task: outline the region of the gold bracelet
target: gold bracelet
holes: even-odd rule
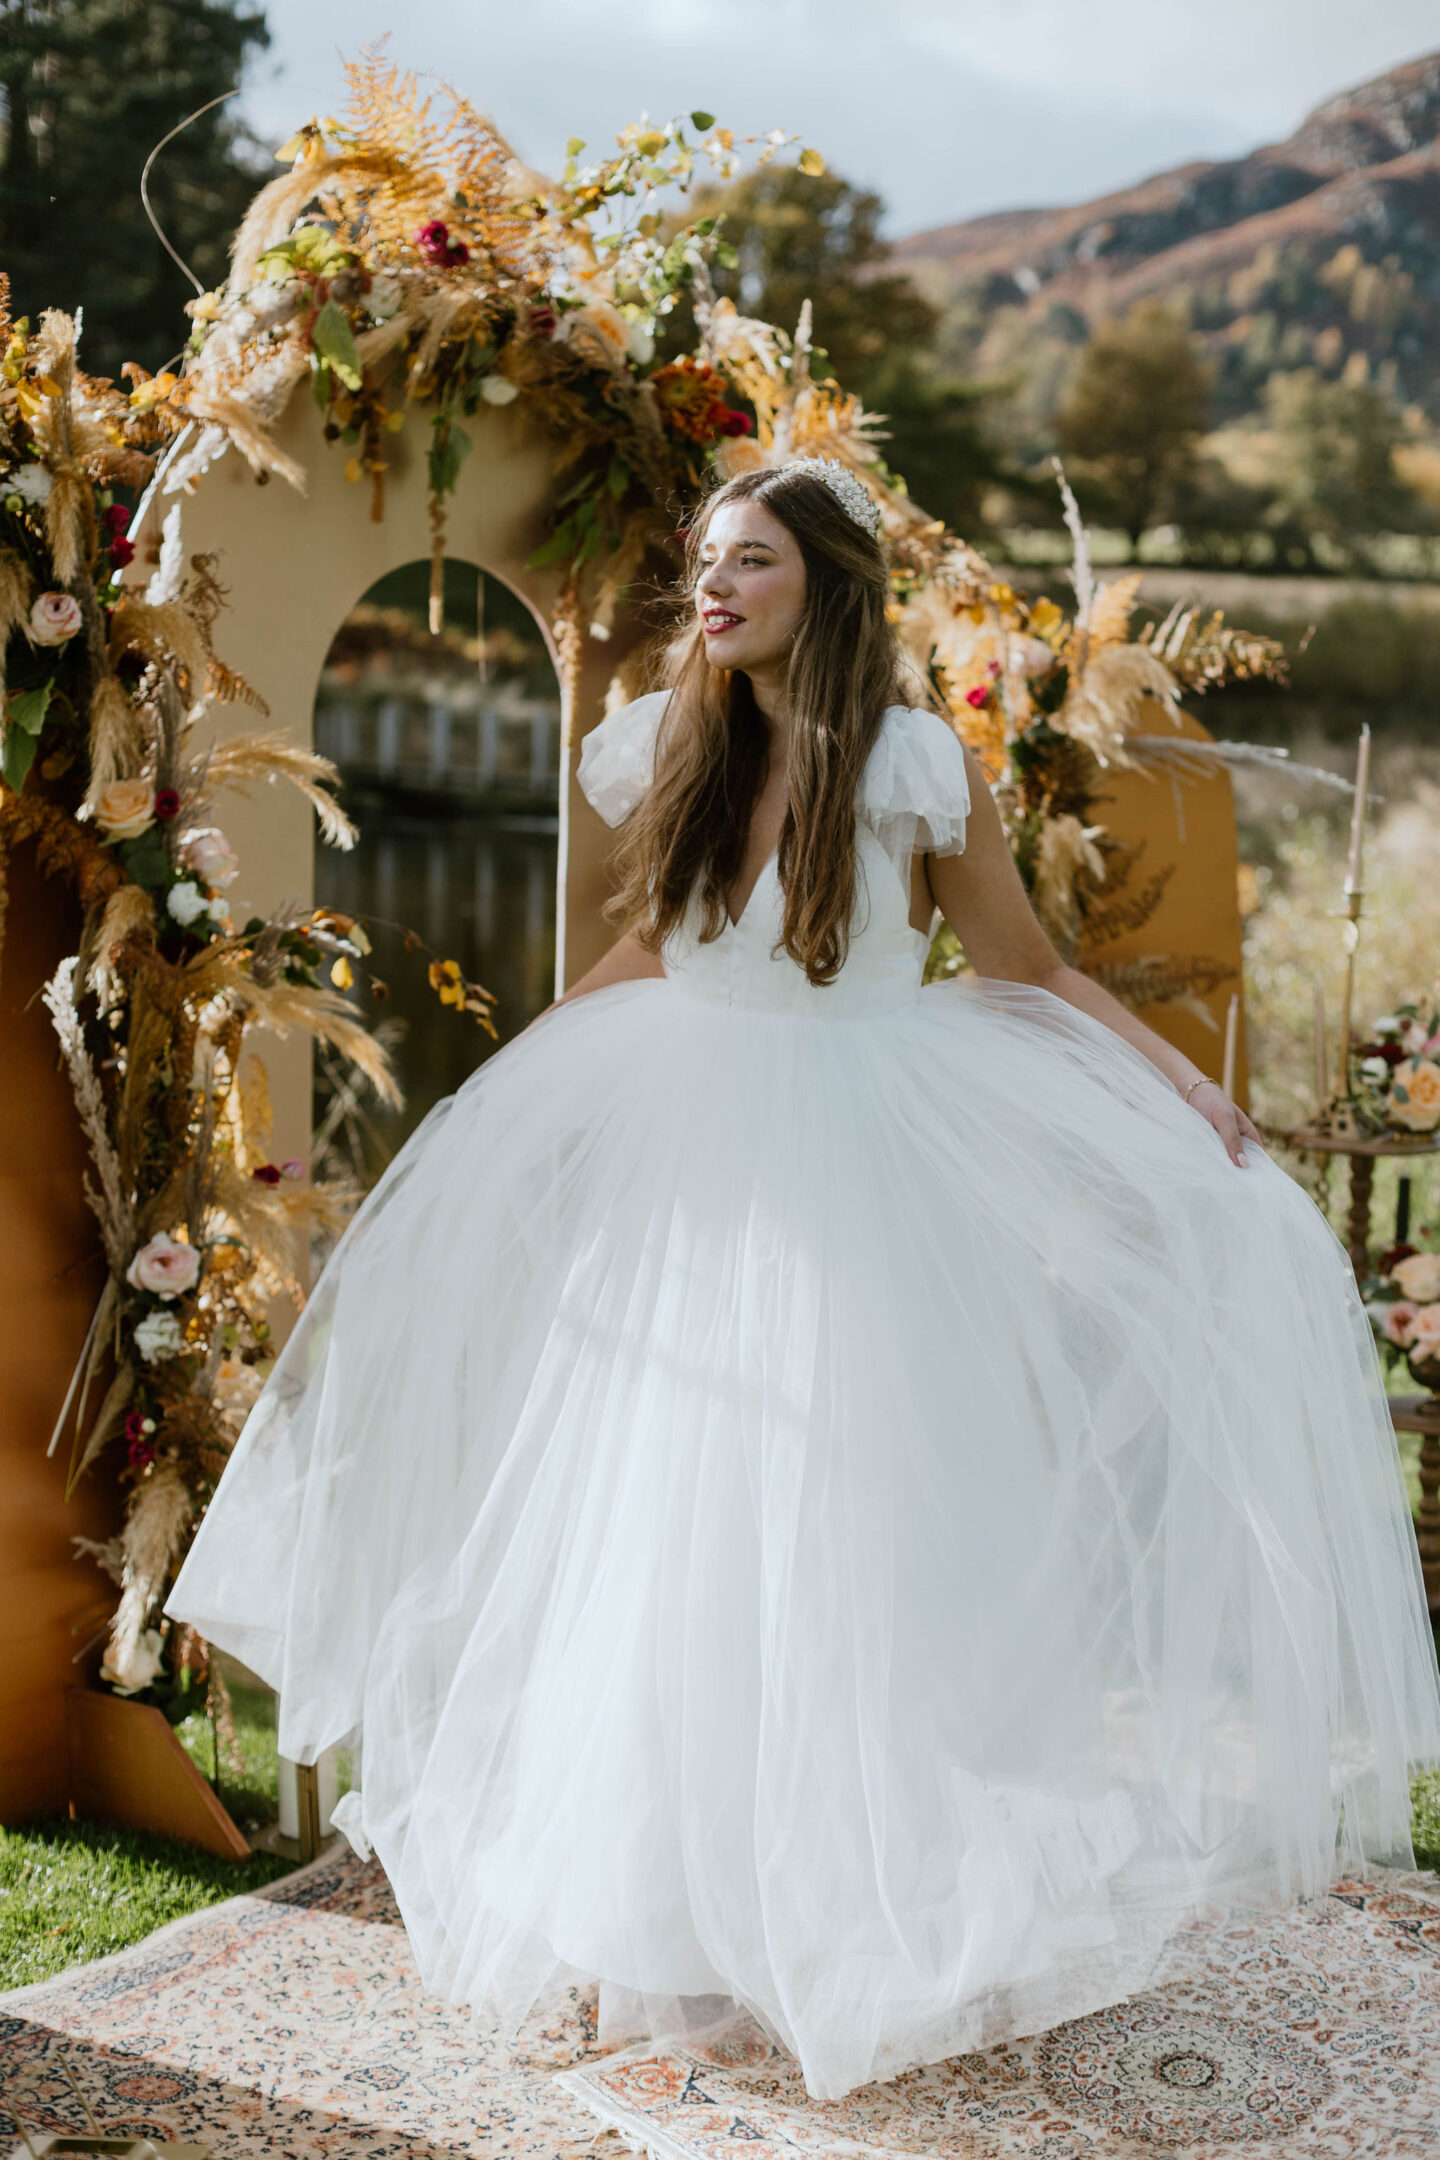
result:
[[[1188,1104],[1191,1093],[1199,1086],[1205,1084],[1217,1084],[1209,1081],[1209,1077],[1202,1074],[1192,1081],[1184,1091],[1182,1099]]]

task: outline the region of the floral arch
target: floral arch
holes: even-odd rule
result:
[[[79,895],[80,936],[47,990],[92,1164],[89,1192],[105,1274],[52,1438],[75,1483],[103,1453],[120,1464],[126,1520],[100,1554],[120,1588],[104,1673],[122,1689],[146,1689],[190,1653],[153,1629],[159,1606],[271,1353],[265,1301],[296,1278],[295,1236],[335,1215],[346,1198],[298,1177],[308,1141],[308,1036],[323,1036],[385,1088],[385,1063],[341,992],[349,931],[310,908],[310,818],[343,845],[348,827],[307,739],[314,692],[331,634],[356,596],[391,566],[453,547],[517,589],[545,628],[560,676],[569,761],[562,785],[561,977],[581,973],[600,948],[606,834],[573,785],[574,746],[610,700],[645,687],[651,623],[642,601],[679,568],[675,526],[715,474],[818,452],[847,464],[879,501],[898,621],[920,696],[935,700],[991,773],[1021,873],[1057,946],[1217,1066],[1216,1029],[1240,960],[1228,775],[1179,695],[1281,668],[1276,647],[1190,612],[1131,637],[1136,579],[1095,586],[1073,502],[1075,608],[1026,599],[914,501],[883,460],[883,427],[812,364],[809,330],[748,319],[712,290],[707,266],[725,246],[714,220],[683,215],[695,176],[735,172],[742,150],[707,114],[624,130],[614,156],[586,165],[578,142],[558,183],[527,171],[486,121],[450,92],[440,118],[409,79],[371,52],[351,68],[347,115],[302,127],[237,233],[227,286],[190,304],[195,326],[180,372],[119,387],[82,375],[68,317],[0,324],[0,635],[7,664],[0,851],[28,848]],[[658,360],[655,335],[685,294],[699,330],[693,351]],[[1191,846],[1180,849],[1173,791],[1156,774],[1187,782]],[[245,1054],[267,1031],[268,1090]],[[204,837],[219,798],[231,849]],[[795,146],[779,135],[748,146],[762,160]]]

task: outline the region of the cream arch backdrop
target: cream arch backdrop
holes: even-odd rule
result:
[[[180,501],[185,555],[214,551],[228,601],[216,633],[224,659],[267,700],[273,725],[310,746],[316,689],[332,638],[347,613],[381,575],[431,552],[425,456],[426,407],[410,410],[404,431],[389,440],[385,516],[371,520],[368,488],[345,481],[343,452],[323,439],[320,418],[310,399],[296,395],[273,433],[308,474],[304,495],[279,479],[260,484],[233,448],[208,468],[189,493],[163,494],[166,466],[189,445],[182,435],[145,498],[134,531],[138,550],[126,582],[144,584],[158,559],[162,518]],[[556,492],[553,444],[508,408],[485,407],[466,423],[475,447],[447,504],[447,552],[504,580],[532,610],[557,668],[563,705],[558,865],[556,983],[559,989],[590,967],[610,938],[601,916],[609,833],[574,784],[575,749],[600,716],[616,666],[640,641],[640,626],[621,612],[608,642],[586,637],[574,668],[562,667],[551,627],[563,573],[525,567],[546,532]],[[243,863],[233,898],[237,917],[313,896],[314,823],[309,807],[293,789],[266,786],[249,797],[224,796],[216,813]],[[310,1051],[307,1039],[266,1043],[278,1154],[306,1155],[310,1132]],[[216,704],[210,708],[217,739],[255,727],[257,715],[244,704]]]

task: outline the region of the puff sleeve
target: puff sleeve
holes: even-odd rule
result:
[[[618,826],[635,809],[652,783],[657,733],[671,693],[663,691],[644,696],[610,713],[582,739],[577,776],[583,793],[609,826]]]
[[[963,852],[970,797],[963,745],[948,723],[930,710],[897,706],[888,709],[863,774],[857,801],[858,813],[871,827],[902,876],[908,877],[910,857],[918,850],[949,856]]]

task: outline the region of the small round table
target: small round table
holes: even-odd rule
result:
[[[1440,1151],[1440,1132],[1411,1135],[1387,1134],[1371,1138],[1354,1138],[1310,1133],[1305,1128],[1285,1134],[1285,1143],[1298,1152],[1346,1156],[1349,1160],[1349,1204],[1347,1222],[1347,1249],[1358,1281],[1363,1282],[1369,1272],[1370,1216],[1375,1161],[1379,1158],[1424,1156]]]

